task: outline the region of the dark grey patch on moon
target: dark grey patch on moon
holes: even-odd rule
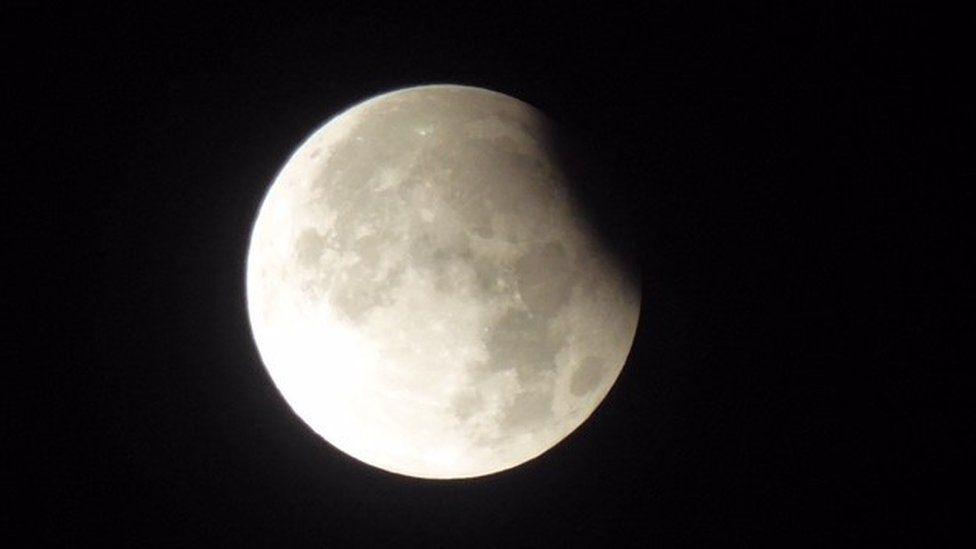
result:
[[[346,286],[335,292],[330,299],[331,303],[344,313],[351,321],[359,321],[363,316],[367,310],[382,303],[383,300],[381,296],[367,288],[360,286]]]
[[[378,235],[366,235],[356,240],[359,250],[359,262],[347,267],[340,275],[346,277],[337,283],[329,301],[354,322],[361,320],[367,311],[374,307],[392,304],[403,270],[403,266],[398,266],[386,273],[380,271],[380,263],[382,258],[384,237]]]
[[[549,336],[547,319],[517,310],[509,310],[489,330],[485,340],[486,348],[490,356],[489,363],[496,365],[498,370],[515,368],[521,381],[532,381],[537,376],[554,368],[555,356],[561,345],[561,341]]]
[[[525,428],[531,428],[548,423],[552,415],[551,403],[553,395],[551,389],[521,392],[516,396],[514,401],[505,411],[500,424],[506,428],[516,427]]]
[[[324,247],[324,239],[313,229],[306,229],[300,235],[295,242],[294,248],[298,264],[304,267],[314,267],[322,254]]]
[[[563,245],[557,241],[552,241],[536,247],[517,261],[516,274],[519,290],[525,303],[533,313],[550,316],[567,303],[573,283],[573,276],[568,256]]]
[[[606,371],[606,367],[605,363],[602,359],[592,356],[587,356],[583,360],[577,370],[573,373],[570,384],[570,392],[576,396],[581,396],[595,389],[600,383]]]
[[[452,409],[455,416],[463,421],[470,418],[482,409],[483,405],[481,397],[475,392],[463,392],[456,396],[452,403]]]
[[[512,291],[511,276],[510,269],[506,269],[491,260],[492,259],[481,257],[473,257],[471,263],[475,272],[475,278],[479,289],[485,296],[498,296]]]
[[[479,224],[472,229],[473,233],[478,236],[485,239],[490,239],[493,235],[493,231],[490,225],[490,220],[483,219],[481,224]],[[481,217],[487,217],[486,215]]]

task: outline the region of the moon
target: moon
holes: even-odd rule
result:
[[[246,264],[247,306],[255,343],[270,377],[291,408],[314,431],[338,449],[367,464],[402,475],[437,479],[477,477],[512,468],[549,450],[587,419],[608,393],[623,368],[635,334],[640,306],[638,278],[610,251],[572,191],[572,177],[555,152],[556,126],[531,105],[501,93],[467,86],[431,85],[395,90],[352,106],[313,132],[288,159],[265,196],[253,227]]]

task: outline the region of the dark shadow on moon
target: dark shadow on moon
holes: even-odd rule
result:
[[[618,180],[622,177],[613,170],[613,151],[609,149],[606,141],[575,134],[553,123],[553,128],[548,137],[551,155],[554,162],[565,175],[571,197],[601,245],[602,249],[611,253],[621,270],[630,276],[629,281],[640,287],[640,209],[638,197],[631,190],[634,186]]]

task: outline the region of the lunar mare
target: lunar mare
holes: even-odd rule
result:
[[[552,124],[532,106],[499,93],[472,87],[437,85],[398,90],[355,105],[314,132],[291,156],[266,194],[252,232],[246,274],[248,308],[255,341],[270,376],[293,410],[317,433],[345,453],[374,466],[400,474],[430,478],[474,477],[511,468],[548,450],[581,424],[605,397],[623,367],[635,333],[641,294],[635,278],[605,247],[569,191],[571,182],[554,149]]]

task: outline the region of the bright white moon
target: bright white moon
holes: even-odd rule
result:
[[[430,478],[474,477],[512,468],[548,450],[581,424],[605,397],[623,367],[635,333],[640,305],[639,284],[601,243],[570,194],[568,176],[553,152],[551,123],[532,106],[500,93],[472,87],[440,85],[404,89],[374,97],[347,110],[314,132],[290,157],[265,197],[253,229],[247,263],[248,308],[255,340],[270,377],[295,412],[317,433],[344,452],[371,465],[400,474]]]

